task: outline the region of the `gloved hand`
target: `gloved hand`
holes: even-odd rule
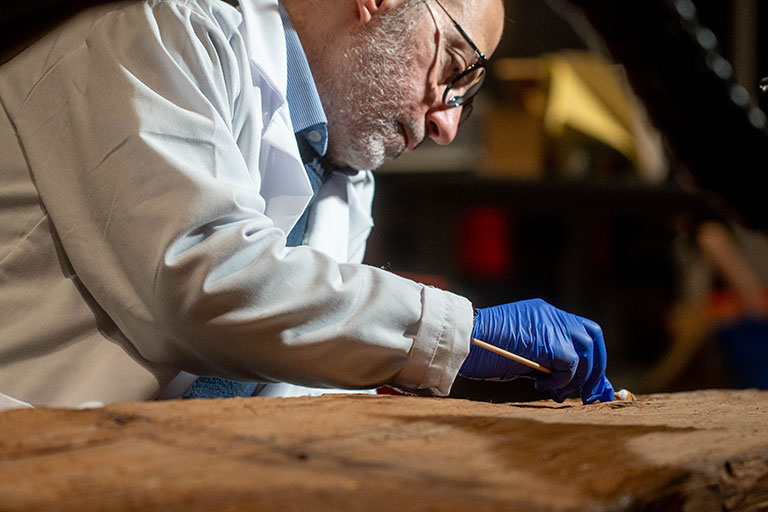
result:
[[[614,391],[605,374],[607,355],[600,325],[589,320],[557,309],[539,298],[486,308],[478,309],[472,337],[495,345],[508,351],[536,362],[553,371],[551,375],[530,368],[475,345],[471,345],[469,355],[459,371],[459,375],[473,379],[510,380],[523,375],[531,375],[536,379],[535,386],[538,391],[551,391],[553,400],[560,403],[578,389],[584,404],[598,401],[613,401]]]

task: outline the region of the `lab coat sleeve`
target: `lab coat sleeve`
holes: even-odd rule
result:
[[[215,375],[244,380],[282,381],[313,387],[367,388],[385,383],[446,394],[468,350],[472,314],[468,300],[448,292],[426,287],[371,266],[341,263],[310,247],[285,248],[285,233],[265,214],[266,203],[261,191],[264,170],[282,162],[274,148],[259,147],[276,102],[275,92],[265,80],[253,79],[232,12],[212,13],[192,3],[138,2],[92,21],[85,42],[59,58],[30,93],[14,119],[35,180],[76,277],[148,362],[173,366],[200,375]]]

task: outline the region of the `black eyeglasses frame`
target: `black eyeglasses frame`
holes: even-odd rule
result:
[[[470,46],[479,58],[448,83],[444,92],[442,100],[445,106],[453,108],[461,106],[463,107],[459,124],[462,124],[469,116],[473,109],[472,101],[475,95],[484,81],[488,59],[472,40],[454,17],[450,13],[439,0],[434,0],[450,20],[461,36]],[[465,94],[459,97],[453,96],[449,96],[451,89],[465,77],[479,69],[477,68],[482,68],[482,75],[475,85],[470,88]]]

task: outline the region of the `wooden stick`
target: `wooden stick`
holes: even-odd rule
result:
[[[485,342],[472,338],[471,339],[471,343],[490,351],[507,358],[529,367],[540,371],[544,373],[551,374],[551,370],[535,362]],[[626,389],[622,389],[614,393],[614,399],[620,401],[635,401],[636,399],[635,395]]]
[[[551,370],[535,362],[510,352],[485,342],[472,338],[471,339],[471,343],[490,351],[507,358],[519,363],[547,374],[552,374]]]

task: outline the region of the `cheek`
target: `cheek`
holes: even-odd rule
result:
[[[438,83],[442,63],[439,55],[436,54],[437,46],[432,45],[430,52],[428,49],[424,49],[420,54],[420,58],[416,58],[415,68],[418,69],[417,75],[418,75],[425,88],[430,88]]]
[[[424,71],[415,65],[410,65],[394,69],[385,79],[381,80],[380,85],[383,91],[389,91],[388,98],[386,102],[399,110],[405,109],[410,110],[416,108],[422,104],[428,89]]]
[[[402,90],[404,91],[403,98],[407,100],[410,105],[419,106],[429,104],[430,100],[434,93],[436,82],[434,75],[437,68],[427,54],[421,53],[419,57],[415,57],[410,61],[408,66],[404,68],[401,78]]]
[[[419,91],[420,95],[419,99],[428,105],[432,103],[438,87],[438,81],[440,80],[442,61],[436,53],[438,47],[433,43],[432,45],[421,49],[414,59],[413,65],[415,88]]]
[[[430,86],[436,83],[438,70],[440,64],[437,52],[439,44],[433,32],[429,32],[429,36],[412,39],[408,43],[403,42],[399,53],[405,57],[401,59],[402,66],[406,71],[411,89],[419,91],[423,93],[430,88]]]

